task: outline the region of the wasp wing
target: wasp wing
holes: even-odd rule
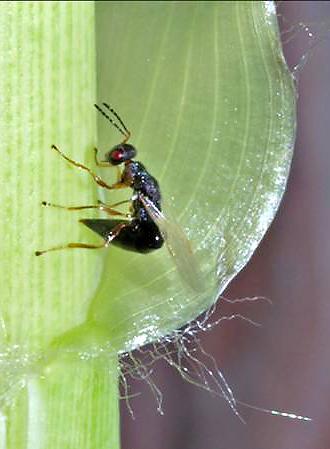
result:
[[[179,274],[184,281],[194,290],[201,293],[204,290],[202,274],[199,265],[193,252],[190,243],[181,227],[172,220],[169,220],[164,213],[157,208],[148,197],[141,194],[139,196],[143,205],[147,211],[150,217],[158,227],[162,236],[166,243],[168,249],[175,262]]]

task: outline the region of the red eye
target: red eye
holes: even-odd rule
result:
[[[123,152],[120,150],[117,150],[113,151],[111,155],[112,159],[116,161],[120,161],[121,160],[123,156]]]

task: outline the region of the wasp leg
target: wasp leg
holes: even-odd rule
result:
[[[129,200],[126,200],[115,203],[111,205],[108,205],[99,200],[98,201],[98,205],[75,206],[65,206],[51,203],[44,201],[41,202],[42,206],[49,207],[51,207],[63,209],[70,211],[75,211],[89,209],[97,209],[101,211],[103,211],[109,214],[109,215],[130,217],[130,214],[125,213],[118,211],[114,209],[113,208],[119,205],[130,202]]]
[[[40,256],[44,254],[49,252],[67,249],[79,248],[90,249],[98,249],[103,248],[108,246],[107,242],[106,241],[101,245],[96,245],[81,243],[70,243],[66,245],[62,245],[50,248],[46,250],[36,251],[35,252],[35,256]]]
[[[98,249],[107,248],[110,244],[118,235],[123,227],[128,225],[125,223],[119,223],[112,231],[107,237],[102,244],[98,245],[83,243],[76,242],[63,245],[56,246],[48,249],[47,250],[35,251],[35,256],[40,256],[44,254],[49,252],[62,250],[69,249]]]
[[[131,200],[123,200],[110,205],[107,205],[109,204],[103,202],[100,200],[98,200],[97,203],[103,206],[110,207],[112,208],[126,203],[131,203]]]
[[[114,212],[113,208],[123,204],[130,203],[131,203],[131,200],[126,200],[120,201],[116,203],[109,205],[99,200],[98,199],[98,203],[103,207],[100,210],[107,212],[110,215],[116,215],[112,212]],[[130,212],[128,213],[122,213],[118,211],[114,211],[117,212],[118,212],[117,215],[121,215],[126,217],[127,218],[131,218],[132,216],[132,207],[130,207]]]
[[[95,164],[100,167],[113,167],[115,166],[109,163],[111,162],[103,161],[99,161],[97,157],[98,150],[95,146],[94,149],[94,156]]]
[[[116,168],[117,172],[117,180],[116,184],[120,182],[121,178],[121,171],[119,167],[120,166],[115,166],[110,163],[111,162],[103,161],[99,161],[97,157],[98,150],[95,146],[94,150],[94,154],[95,164],[99,167],[107,167]]]
[[[87,171],[93,178],[96,183],[102,187],[110,190],[114,189],[125,188],[129,187],[125,184],[117,181],[115,184],[111,185],[108,184],[97,175],[90,169],[86,166],[71,159],[62,152],[59,148],[54,145],[52,145],[52,149],[53,149],[59,153],[62,157],[70,163],[79,168]]]
[[[120,170],[119,166],[116,166],[117,174],[117,179],[116,184],[120,184],[121,180],[122,174]]]

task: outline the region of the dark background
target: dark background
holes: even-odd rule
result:
[[[272,305],[262,302],[218,306],[216,316],[235,313],[243,314],[261,323],[263,327],[255,327],[238,320],[223,323],[201,337],[205,349],[214,356],[234,391],[235,397],[245,402],[267,408],[293,412],[313,417],[313,423],[278,417],[244,408],[239,409],[247,425],[242,424],[225,401],[186,382],[172,369],[163,362],[158,362],[155,367],[154,378],[163,395],[164,416],[158,415],[156,402],[145,382],[131,381],[132,391],[142,393],[131,400],[135,421],[131,417],[122,400],[122,449],[326,449],[330,447],[330,375],[330,318],[329,278],[330,244],[328,233],[330,219],[330,159],[329,144],[330,118],[330,30],[330,2],[278,2],[278,10],[282,32],[295,25],[295,32],[283,35],[284,40],[292,39],[283,47],[290,67],[294,67],[315,43],[305,65],[299,72],[298,132],[292,168],[286,193],[278,214],[264,239],[248,265],[232,283],[225,293],[228,298],[262,295],[272,299]],[[309,26],[309,31],[298,23],[302,21]]]

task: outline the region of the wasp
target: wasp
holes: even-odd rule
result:
[[[80,219],[79,221],[103,238],[102,244],[97,245],[76,242],[53,247],[45,250],[35,251],[35,255],[39,256],[52,251],[77,248],[92,249],[107,248],[111,243],[127,250],[139,253],[147,253],[161,248],[165,242],[170,253],[175,260],[181,276],[196,290],[199,275],[197,276],[198,268],[191,249],[189,242],[180,226],[168,219],[162,210],[162,197],[158,181],[149,172],[141,162],[134,160],[137,154],[137,149],[132,145],[128,143],[131,133],[115,110],[108,103],[102,103],[103,108],[96,104],[94,106],[123,136],[122,142],[114,146],[107,152],[103,161],[98,160],[98,150],[94,148],[95,164],[99,167],[117,167],[117,181],[110,185],[91,169],[85,165],[70,158],[61,151],[56,145],[52,145],[52,149],[68,162],[78,168],[87,172],[99,186],[107,190],[129,188],[133,191],[130,199],[111,204],[107,204],[99,200],[97,205],[75,206],[63,206],[43,201],[42,206],[61,208],[71,211],[94,209],[105,212],[111,218],[101,219]],[[117,207],[129,202],[129,213],[118,211]]]

